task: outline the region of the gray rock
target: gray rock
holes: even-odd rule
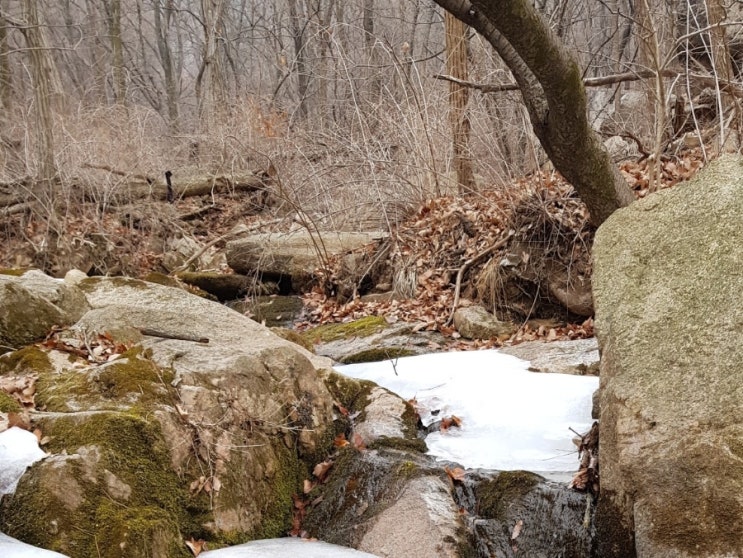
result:
[[[4,498],[0,510],[0,529],[22,540],[77,556],[96,555],[95,542],[120,550],[122,558],[168,558],[184,555],[183,538],[194,532],[209,532],[214,540],[285,535],[290,527],[293,492],[299,492],[307,470],[326,457],[334,435],[333,399],[325,383],[330,361],[279,337],[257,323],[225,307],[179,290],[132,279],[91,277],[78,283],[92,307],[65,336],[71,341],[93,343],[104,331],[120,342],[133,340],[137,345],[116,359],[96,365],[62,352],[27,348],[24,358],[4,358],[3,374],[38,374],[36,403],[46,409],[35,422],[51,440],[47,449],[55,454],[24,475],[13,498]],[[137,329],[157,330],[164,335],[142,335]]]
[[[712,163],[694,180],[655,194],[613,214],[598,230],[593,253],[594,261],[593,290],[596,302],[596,328],[601,350],[601,493],[597,516],[598,554],[603,558],[633,556],[648,557],[726,557],[743,555],[743,338],[743,159],[727,156]]]
[[[309,510],[304,524],[309,534],[332,543],[357,548],[381,557],[427,558],[464,556],[457,544],[467,547],[463,534],[463,524],[457,507],[452,499],[451,486],[443,470],[432,458],[416,453],[389,449],[371,450],[361,453],[347,448],[339,458],[326,484],[319,490],[324,498]]]
[[[589,374],[597,365],[599,361],[598,341],[594,338],[569,341],[555,341],[551,342],[533,341],[521,343],[513,346],[505,346],[499,349],[500,352],[514,356],[530,362],[530,370],[541,372],[554,372],[568,374]]]
[[[249,275],[260,273],[267,277],[290,276],[294,292],[300,292],[310,284],[317,269],[323,267],[323,260],[329,257],[342,254],[362,247],[385,237],[387,233],[379,232],[367,232],[359,233],[343,232],[339,233],[323,232],[311,234],[304,230],[287,233],[271,233],[257,234],[241,239],[228,242],[226,250],[227,261],[230,267],[238,273]]]
[[[73,317],[41,295],[33,292],[24,286],[19,277],[4,275],[0,275],[0,354],[43,339],[54,325],[60,326],[69,324],[74,322]]]
[[[466,339],[476,339],[507,338],[515,332],[517,328],[512,324],[508,322],[502,322],[484,308],[478,305],[459,307],[454,314],[453,321],[454,325],[459,333]]]

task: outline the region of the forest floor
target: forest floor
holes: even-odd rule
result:
[[[544,171],[519,179],[506,191],[484,189],[474,194],[430,199],[409,210],[407,219],[390,231],[391,241],[382,257],[396,276],[390,278],[402,295],[386,300],[363,298],[354,286],[343,296],[336,296],[344,280],[341,262],[329,262],[313,292],[303,293],[307,319],[296,327],[302,329],[325,323],[346,321],[370,315],[382,315],[390,322],[400,321],[417,323],[417,328],[441,332],[455,348],[476,348],[498,346],[505,340],[464,341],[451,324],[451,309],[462,299],[478,301],[521,325],[508,342],[585,338],[593,335],[592,312],[551,312],[555,297],[541,297],[549,304],[540,310],[534,307],[535,297],[549,277],[517,277],[515,282],[496,274],[516,251],[523,265],[535,257],[529,248],[513,247],[539,244],[544,247],[538,263],[543,270],[553,260],[560,260],[590,286],[590,250],[594,231],[587,221],[587,210],[568,184],[555,171]],[[96,272],[144,277],[151,271],[163,271],[164,238],[172,234],[190,237],[203,246],[213,241],[212,255],[220,253],[230,232],[238,223],[263,230],[285,230],[296,225],[292,215],[279,215],[269,210],[256,213],[251,201],[238,193],[215,200],[210,196],[185,198],[172,205],[162,201],[149,201],[149,210],[133,225],[130,207],[98,211],[93,202],[68,205],[63,218],[37,211],[0,216],[0,268],[40,268],[51,275],[62,276],[66,270],[76,266],[75,250],[104,238],[116,262]],[[692,177],[705,164],[700,150],[690,150],[662,161],[662,176],[655,189],[669,188]],[[646,197],[651,188],[651,165],[648,159],[621,163],[622,172],[638,198]],[[216,268],[225,273],[231,272],[222,259]],[[50,247],[54,244],[66,247],[50,256]],[[198,219],[182,220],[183,215],[199,213]]]

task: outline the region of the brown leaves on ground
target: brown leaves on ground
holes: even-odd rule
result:
[[[103,364],[114,360],[131,347],[123,343],[116,342],[108,332],[96,335],[90,338],[81,334],[74,334],[68,330],[54,326],[41,345],[44,348],[68,353],[79,357],[93,364]]]
[[[210,476],[208,477],[203,475],[196,479],[189,485],[189,489],[192,494],[196,495],[203,491],[207,494],[211,494],[213,492],[219,492],[221,489],[221,482],[219,478],[215,476]]]
[[[33,374],[19,376],[4,376],[0,377],[0,389],[17,401],[22,408],[27,409],[33,409],[35,405],[35,399],[37,375]]]
[[[317,463],[313,469],[313,476],[320,482],[324,482],[330,470],[334,466],[334,461],[330,460],[326,460],[318,464]]]
[[[461,427],[462,422],[461,418],[460,418],[455,415],[450,416],[442,418],[439,424],[439,430],[444,433],[452,427],[457,427],[457,428]]]

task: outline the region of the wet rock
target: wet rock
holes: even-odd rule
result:
[[[244,296],[252,290],[259,290],[259,286],[253,278],[237,274],[224,274],[213,272],[202,272],[182,272],[177,274],[178,279],[189,285],[197,287],[204,291],[213,295],[220,301],[234,300]]]
[[[596,518],[601,557],[704,556],[710,558],[743,555],[743,395],[743,300],[741,296],[741,270],[743,266],[743,158],[726,156],[710,164],[692,181],[652,195],[614,213],[599,229],[593,251],[594,263],[593,287],[596,303],[596,330],[602,352],[601,371],[601,494]]]
[[[439,350],[445,342],[444,337],[435,332],[416,331],[416,325],[408,323],[388,324],[384,318],[372,316],[344,324],[329,324],[306,331],[303,335],[307,340],[314,343],[316,353],[330,358],[337,362],[347,364],[385,360],[426,353]]]
[[[551,558],[557,556],[568,558],[587,558],[592,555],[592,541],[590,525],[584,525],[584,516],[586,508],[586,495],[566,489],[563,485],[546,481],[538,475],[522,471],[495,472],[473,471],[467,474],[461,482],[455,483],[455,497],[459,505],[468,512],[464,516],[467,530],[476,556],[487,558],[494,556],[506,558],[525,556],[532,558]]]
[[[353,547],[378,556],[422,558],[463,556],[458,545],[467,543],[462,540],[462,521],[458,510],[451,497],[451,485],[443,469],[430,458],[417,453],[387,449],[371,450],[361,453],[349,448],[340,456],[326,484],[318,490],[324,498],[309,510],[304,525],[310,534],[333,543]]]

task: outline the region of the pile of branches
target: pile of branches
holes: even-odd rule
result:
[[[590,293],[586,311],[578,312],[565,309],[565,301],[573,303],[571,284],[590,278],[590,250],[594,232],[588,223],[586,208],[575,195],[572,188],[556,173],[544,172],[523,179],[508,193],[494,191],[467,197],[444,197],[427,201],[381,245],[366,254],[358,268],[360,275],[350,278],[356,288],[348,289],[350,271],[341,259],[331,262],[325,276],[324,289],[306,297],[313,321],[337,321],[375,314],[394,320],[425,322],[425,329],[450,333],[451,312],[462,297],[484,302],[513,321],[559,316],[561,320],[576,316],[582,321],[591,314]],[[362,295],[376,291],[391,291],[391,299],[367,301]]]

